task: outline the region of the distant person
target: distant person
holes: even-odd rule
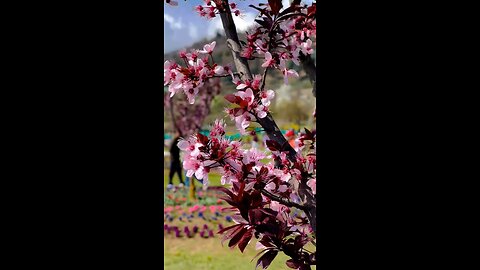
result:
[[[252,148],[257,148],[258,146],[258,142],[259,140],[257,135],[256,132],[253,136],[252,143]]]
[[[170,152],[171,163],[169,175],[169,181],[168,188],[172,188],[173,186],[173,177],[175,173],[177,173],[180,180],[180,182],[179,186],[182,187],[184,184],[183,179],[181,162],[180,157],[180,150],[177,145],[180,139],[180,132],[176,131],[174,140],[173,140],[171,145]]]

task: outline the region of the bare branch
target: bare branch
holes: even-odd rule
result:
[[[229,74],[226,74],[222,75],[215,75],[211,77],[216,77],[214,78],[219,77],[228,77],[232,75]],[[240,74],[236,72],[234,72],[233,75],[236,76],[234,75],[239,76],[240,76]]]

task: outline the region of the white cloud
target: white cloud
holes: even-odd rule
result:
[[[283,9],[284,9],[290,6],[290,0],[282,0]]]
[[[181,18],[177,21],[176,22],[175,18],[165,13],[164,14],[164,21],[168,22],[170,25],[172,29],[182,29],[183,27],[182,21]]]
[[[256,14],[248,12],[245,12],[239,16],[235,16],[235,15],[232,16],[237,29],[237,32],[241,33],[246,31],[248,28],[258,24],[253,20],[255,20]],[[217,32],[221,32],[223,34],[224,32],[222,23],[221,18],[217,17],[210,21],[210,27],[207,34],[209,38],[211,38],[215,36]]]
[[[198,31],[196,26],[190,22],[189,25],[189,29],[188,27],[189,32],[189,36],[193,39],[197,39],[198,37]]]

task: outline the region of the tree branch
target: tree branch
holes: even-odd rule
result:
[[[283,198],[271,193],[268,191],[264,189],[261,189],[260,192],[267,197],[274,201],[278,202],[283,205],[290,207],[294,207],[301,210],[307,210],[313,207],[312,205],[305,205],[296,203],[289,200],[285,198]]]
[[[226,74],[222,75],[214,75],[210,78],[215,78],[220,77],[218,78],[223,77],[228,77],[232,75],[229,74]],[[240,74],[236,72],[234,72],[233,75],[241,76],[240,75]]]

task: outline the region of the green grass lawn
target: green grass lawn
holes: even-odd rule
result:
[[[256,260],[251,261],[257,253],[255,246],[256,241],[252,241],[243,254],[236,248],[232,251],[227,245],[227,241],[222,248],[220,237],[206,239],[184,239],[168,238],[164,239],[164,268],[167,270],[221,270],[231,269],[240,270],[255,270]],[[275,270],[285,270],[290,269],[284,264],[288,257],[283,254],[279,253],[268,269]]]

